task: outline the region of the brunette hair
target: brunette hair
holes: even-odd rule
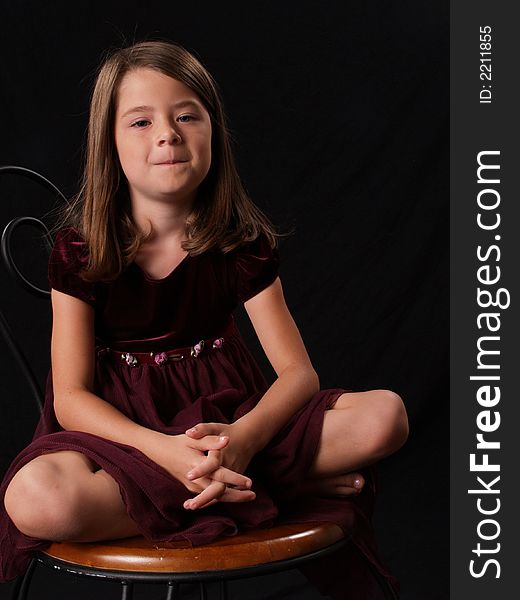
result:
[[[80,276],[87,281],[113,280],[133,261],[140,246],[152,232],[145,234],[139,231],[132,218],[127,182],[119,162],[113,133],[118,87],[125,74],[139,68],[154,69],[183,83],[196,93],[210,116],[212,128],[212,162],[208,173],[198,189],[192,212],[186,222],[187,240],[181,244],[192,256],[213,248],[228,252],[245,242],[254,240],[260,234],[264,232],[273,248],[277,245],[276,238],[281,236],[265,214],[255,205],[246,192],[238,175],[231,146],[231,139],[220,93],[217,84],[201,62],[178,43],[154,40],[140,42],[128,47],[112,51],[100,66],[91,98],[84,169],[79,192],[64,210],[56,229],[66,226],[74,226],[86,241],[89,253],[89,263]]]

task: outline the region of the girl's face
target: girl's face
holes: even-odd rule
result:
[[[128,182],[132,203],[145,198],[191,205],[195,197],[197,188],[208,173],[211,162],[211,123],[209,115],[196,93],[179,81],[150,68],[139,68],[128,73],[122,78],[117,94],[114,136],[120,163]]]

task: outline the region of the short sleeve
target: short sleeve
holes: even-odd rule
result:
[[[81,299],[94,307],[96,298],[95,291],[95,283],[86,282],[81,279],[79,272],[86,266],[88,259],[85,242],[81,235],[72,226],[58,230],[48,263],[48,279],[50,287],[64,293]]]
[[[278,249],[272,248],[266,236],[262,233],[253,241],[245,243],[233,252],[232,269],[232,280],[236,299],[240,302],[245,302],[270,285],[278,277],[280,259]]]

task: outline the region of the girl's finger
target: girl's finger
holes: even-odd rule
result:
[[[217,451],[210,451],[205,459],[198,465],[189,471],[186,475],[189,480],[194,480],[211,474],[218,469],[221,465],[221,459],[222,461],[221,453]]]
[[[214,504],[218,502],[220,500],[214,499],[211,500],[203,505],[200,505],[196,507],[196,509],[200,509],[205,508]],[[191,506],[186,506],[186,502],[185,504],[185,508],[189,509],[193,509],[192,508]]]
[[[211,478],[215,480],[223,482],[236,488],[246,490],[251,488],[252,482],[250,478],[236,472],[230,469],[224,467],[220,467],[211,474]]]
[[[199,423],[185,432],[188,436],[194,439],[199,439],[207,435],[219,435],[222,428],[221,424],[211,423]]]
[[[231,488],[228,487],[222,495],[220,496],[219,501],[224,502],[248,502],[253,500],[256,498],[256,494],[250,490],[243,491]]]
[[[188,483],[190,484],[186,486],[189,491],[195,494],[199,493],[205,489],[211,484],[213,480],[207,477],[203,477]]]
[[[229,442],[229,436],[217,436],[209,435],[199,440],[193,440],[188,444],[192,447],[202,451],[219,450],[225,447]]]
[[[225,492],[226,488],[225,484],[213,480],[208,487],[195,497],[186,501],[183,505],[185,509],[195,510],[208,504],[212,500],[218,500],[221,495]]]
[[[190,510],[195,510],[207,507],[218,502],[231,502],[235,503],[240,502],[248,502],[253,500],[256,498],[256,494],[250,490],[242,491],[230,488],[225,488],[223,493],[218,492],[219,496],[218,498],[213,497],[209,501],[208,498],[215,495],[213,491],[209,497],[208,492],[209,486],[208,488],[192,499],[188,500],[184,503],[184,508]]]

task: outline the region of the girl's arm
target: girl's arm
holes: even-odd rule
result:
[[[207,441],[190,439],[185,435],[171,436],[146,428],[131,420],[109,403],[92,392],[93,388],[95,368],[94,311],[90,305],[77,298],[52,289],[51,294],[53,313],[51,352],[55,414],[63,429],[88,432],[110,440],[130,445],[138,449],[167,470],[191,491],[199,493],[212,484],[214,479],[244,488],[250,487],[251,480],[218,465],[206,479],[192,482],[185,477],[186,471],[208,459],[204,453],[211,450],[213,456],[219,456],[219,452],[230,440],[213,436]],[[225,486],[213,485],[210,493],[206,493],[204,497],[217,498],[219,490],[228,496],[220,496],[220,500],[238,501],[251,499],[251,492],[229,489],[225,491]]]
[[[206,435],[227,434],[230,438],[230,443],[222,452],[224,456],[224,465],[239,472],[243,472],[252,457],[265,446],[301,407],[305,405],[320,388],[319,379],[312,365],[297,327],[286,305],[280,280],[278,276],[273,283],[248,301],[244,305],[263,348],[278,377],[253,409],[231,425],[201,423],[185,433],[194,439],[201,439]],[[196,477],[205,473],[205,464],[196,468],[188,475]],[[197,501],[190,503],[192,507],[200,508],[201,504]]]
[[[261,450],[301,407],[305,405],[320,388],[319,378],[312,365],[297,326],[285,302],[280,278],[278,276],[272,284],[243,304],[246,310],[265,353],[277,375],[276,379],[255,407],[236,422],[243,432],[247,432],[252,437],[256,452]]]

